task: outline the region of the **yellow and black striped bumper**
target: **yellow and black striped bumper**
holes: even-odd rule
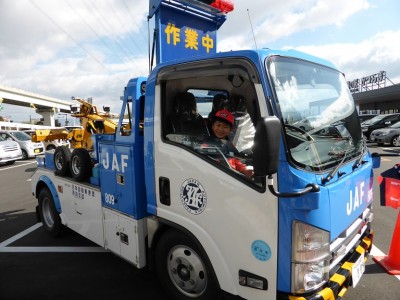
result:
[[[367,255],[365,254],[370,252],[372,245],[373,236],[374,234],[372,229],[369,234],[365,235],[353,253],[349,256],[336,273],[331,276],[328,282],[324,288],[314,294],[306,296],[301,296],[278,293],[278,299],[299,300],[338,300],[342,298],[347,291],[348,288],[351,283],[351,276],[352,268],[357,259],[364,254],[365,262],[367,259]]]

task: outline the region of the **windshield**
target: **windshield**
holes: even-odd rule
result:
[[[363,147],[363,141],[357,111],[343,75],[336,70],[319,65],[292,58],[274,57],[267,61],[267,66],[280,110],[282,122],[285,126],[285,141],[289,151],[289,158],[297,165],[307,170],[323,171],[332,168],[341,162],[345,162],[361,154]]]
[[[363,125],[372,125],[377,123],[383,119],[383,118],[387,116],[385,115],[380,115],[376,116],[364,122],[363,121]]]
[[[31,139],[31,137],[27,134],[24,132],[16,131],[14,132],[10,132],[17,140],[22,141],[30,141]]]
[[[398,122],[388,127],[389,128],[400,128],[400,122]]]

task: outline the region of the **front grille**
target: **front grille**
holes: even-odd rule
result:
[[[330,271],[335,271],[338,265],[343,259],[359,242],[364,233],[369,229],[372,216],[371,207],[368,207],[347,229],[340,234],[338,238],[331,243],[330,248],[331,253],[332,257],[330,264]]]
[[[4,145],[1,147],[0,148],[1,149],[5,152],[10,152],[19,150],[18,149],[18,145]]]

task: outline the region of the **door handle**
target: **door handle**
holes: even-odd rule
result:
[[[170,195],[170,183],[169,178],[163,177],[159,177],[159,189],[160,203],[164,204],[165,205],[170,206],[171,202]]]

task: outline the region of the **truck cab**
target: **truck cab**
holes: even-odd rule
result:
[[[372,246],[371,214],[372,194],[372,159],[366,148],[353,100],[347,88],[343,75],[327,62],[298,52],[264,50],[231,52],[195,60],[184,60],[158,66],[147,79],[144,113],[144,164],[148,212],[195,237],[196,242],[205,247],[221,288],[250,299],[304,295],[317,292],[325,293],[338,283],[331,280],[337,272],[342,273],[343,262],[349,259],[355,264],[354,270],[363,268],[366,251]],[[207,118],[202,117],[203,127],[197,116],[197,106],[204,101],[204,97],[188,97],[187,92],[202,90],[223,93],[228,97],[237,129],[231,139],[244,145],[237,157],[254,169],[254,178],[249,178],[231,168],[223,152],[213,147],[204,147],[204,139],[207,134]],[[283,118],[290,112],[305,118],[313,115],[314,125],[306,130]],[[264,121],[274,117],[281,121],[272,141],[262,134]],[[275,160],[271,152],[277,152],[276,169],[264,161]],[[339,126],[341,130],[332,135],[320,133]],[[237,278],[226,276],[226,270],[231,274],[247,274]],[[184,126],[174,126],[181,117],[185,120]],[[263,146],[267,142],[276,144],[278,148]],[[179,107],[187,107],[190,112],[184,111],[179,115]],[[257,289],[248,287],[257,278]],[[353,250],[361,244],[363,248],[362,253]],[[360,279],[353,276],[353,286]],[[249,123],[245,131],[241,122]],[[191,288],[186,286],[181,292],[188,292]],[[234,106],[241,98],[241,107]],[[347,277],[356,272],[347,270]],[[266,287],[276,286],[277,290]],[[191,104],[183,105],[184,100]],[[179,277],[175,283],[179,286]]]

